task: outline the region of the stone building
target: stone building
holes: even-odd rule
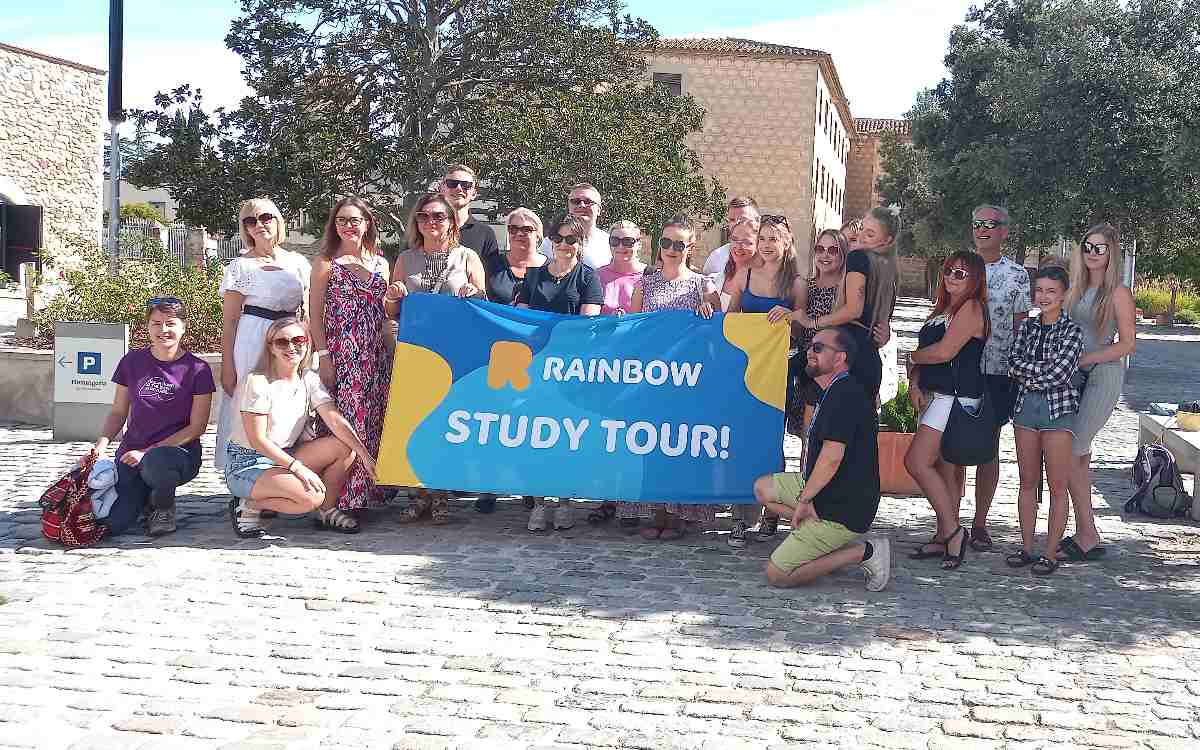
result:
[[[647,57],[648,73],[656,84],[695,98],[708,111],[702,132],[692,135],[690,143],[702,159],[706,175],[720,179],[730,195],[749,195],[756,198],[764,212],[787,215],[804,265],[817,229],[840,226],[844,208],[846,167],[854,127],[847,101],[831,56],[822,51],[735,38],[713,39],[662,39],[657,50]],[[723,241],[720,230],[712,230],[702,239],[699,260]]]
[[[903,142],[911,142],[911,124],[906,120],[856,118],[855,123],[855,132],[851,139],[852,143],[849,159],[846,186],[845,214],[847,218],[860,218],[881,202],[877,188],[878,180],[884,173],[880,148],[882,137],[888,133],[895,133]]]
[[[0,203],[33,205],[43,207],[43,248],[53,253],[61,250],[66,234],[82,235],[99,240],[101,228],[101,148],[104,125],[105,71],[0,43]],[[15,278],[16,263],[30,259],[26,251],[21,248],[5,257],[5,270]]]

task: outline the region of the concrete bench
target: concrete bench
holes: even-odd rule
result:
[[[1143,413],[1139,413],[1139,446],[1148,443],[1161,442],[1174,455],[1180,472],[1196,475],[1200,466],[1200,432],[1189,432],[1180,430],[1174,427],[1167,428],[1168,424],[1174,424],[1174,418]]]

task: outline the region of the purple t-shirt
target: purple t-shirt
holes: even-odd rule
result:
[[[117,459],[127,450],[142,450],[186,427],[190,420],[193,396],[214,393],[216,389],[212,373],[208,364],[188,351],[172,363],[160,361],[147,348],[130,351],[120,360],[112,378],[114,383],[127,387],[130,406],[125,434],[116,454]]]

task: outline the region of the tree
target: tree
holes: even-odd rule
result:
[[[699,161],[682,139],[702,125],[702,112],[689,97],[671,98],[644,88],[644,54],[655,46],[658,34],[646,22],[623,14],[620,0],[417,0],[366,4],[357,0],[244,0],[225,43],[245,60],[244,76],[253,93],[233,112],[204,112],[199,94],[185,85],[156,101],[156,111],[136,113],[166,141],[133,168],[138,184],[162,184],[170,190],[186,220],[227,227],[239,199],[268,193],[286,210],[325,211],[337,196],[354,193],[370,200],[385,223],[398,227],[412,201],[440,178],[449,162],[477,161],[485,190],[505,207],[526,203],[545,212],[561,210],[565,186],[582,177],[598,184],[611,208],[636,205],[623,197],[631,188],[657,190],[639,195],[644,203],[672,201],[675,209],[719,219],[720,186],[702,179]],[[654,211],[644,210],[638,216],[647,221]]]

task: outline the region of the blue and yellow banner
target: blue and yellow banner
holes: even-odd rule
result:
[[[709,321],[687,311],[667,311],[619,317],[573,317],[459,299],[445,295],[413,294],[404,300],[378,467],[380,484],[520,495],[715,504],[752,502],[754,478],[780,469],[789,327],[768,322],[765,315],[715,314]]]

